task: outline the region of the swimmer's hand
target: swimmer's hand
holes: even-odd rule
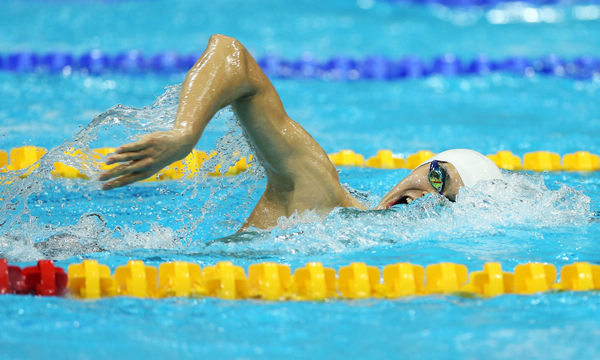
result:
[[[139,141],[121,146],[116,149],[115,153],[106,159],[106,164],[109,165],[118,163],[122,164],[102,173],[99,177],[100,181],[109,181],[103,184],[102,189],[107,190],[127,185],[149,177],[156,173],[171,163],[184,158],[193,148],[195,141],[191,138],[181,131],[175,130],[159,132],[146,135]]]

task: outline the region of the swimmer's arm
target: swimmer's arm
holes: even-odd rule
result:
[[[341,188],[336,171],[322,148],[301,126],[289,118],[274,87],[255,61],[239,41],[223,35],[213,35],[210,40],[207,49],[188,73],[183,84],[174,128],[169,131],[150,134],[139,141],[119,147],[114,155],[107,159],[107,164],[124,163],[119,166],[102,174],[100,180],[112,180],[105,183],[103,189],[109,189],[126,185],[150,176],[169,164],[186,156],[200,138],[207,124],[218,110],[231,104],[257,155],[265,167],[268,178],[268,191],[275,194],[293,193],[298,184],[315,184],[315,197],[326,195],[321,201],[329,204],[353,199]],[[333,206],[349,205],[340,203]],[[286,202],[285,198],[277,201]]]
[[[156,132],[146,135],[139,141],[121,146],[115,150],[115,154],[107,158],[106,164],[122,163],[120,165],[101,174],[99,179],[103,181],[108,180],[102,187],[106,190],[127,185],[151,176],[169,164],[183,158],[192,150],[212,116],[221,108],[244,96],[249,96],[253,90],[251,84],[243,74],[245,66],[243,53],[246,51],[236,41],[226,41],[225,37],[216,35],[211,37],[208,46],[202,55],[188,72],[182,86],[174,128],[168,131]]]

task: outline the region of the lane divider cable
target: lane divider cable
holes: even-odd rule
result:
[[[292,272],[288,265],[269,262],[253,264],[248,267],[248,277],[243,268],[226,260],[203,268],[198,264],[180,261],[163,263],[156,267],[144,265],[143,261],[131,260],[125,265],[117,267],[112,275],[108,266],[100,264],[95,260],[88,260],[68,266],[68,274],[50,260],[39,260],[37,265],[24,268],[7,264],[6,259],[0,259],[0,294],[30,294],[42,296],[70,296],[74,298],[91,299],[119,296],[148,298],[185,297],[215,297],[223,299],[259,299],[272,301],[291,300],[365,299],[372,298],[392,299],[407,296],[449,295],[490,297],[507,294],[518,294],[525,295],[551,291],[589,291],[600,290],[600,266],[584,262],[578,262],[563,266],[558,281],[556,268],[551,264],[533,262],[517,265],[512,273],[504,271],[498,262],[487,262],[481,270],[469,272],[465,265],[452,263],[441,263],[424,266],[407,263],[397,263],[384,266],[381,272],[379,268],[360,262],[354,262],[337,270],[325,267],[320,262],[310,262]]]

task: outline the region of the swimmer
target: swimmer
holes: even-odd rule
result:
[[[348,193],[340,184],[337,171],[320,145],[297,123],[288,116],[274,87],[257,63],[240,42],[233,38],[222,35],[212,35],[206,49],[188,73],[182,85],[175,123],[171,130],[148,134],[136,142],[120,146],[107,160],[105,164],[121,164],[99,175],[105,190],[121,187],[152,176],[166,166],[185,157],[199,140],[207,124],[219,109],[231,105],[257,157],[265,169],[267,177],[266,189],[242,228],[253,227],[266,229],[275,226],[278,218],[309,210],[325,215],[337,207],[353,207],[365,209],[364,205]],[[499,170],[491,160],[475,151],[464,149],[454,149],[439,154],[416,168],[385,195],[376,209],[386,209],[397,204],[407,204],[429,193],[437,193],[455,202],[460,186],[470,187],[480,180],[489,180],[500,176]]]

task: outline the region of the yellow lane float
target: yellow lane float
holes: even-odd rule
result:
[[[493,154],[486,155],[500,168],[513,171],[525,170],[541,172],[546,171],[566,171],[589,172],[600,170],[600,156],[584,151],[566,154],[561,158],[557,153],[542,151],[526,153],[522,159],[508,150],[503,150]],[[383,169],[413,169],[436,154],[428,150],[422,150],[403,158],[396,155],[390,150],[382,149],[365,161],[365,157],[351,150],[344,150],[327,155],[335,166],[358,167],[367,167]],[[191,178],[201,173],[204,162],[218,155],[215,151],[208,153],[202,151],[194,150],[180,161],[176,161],[143,182],[153,181],[176,180],[184,178]],[[46,153],[45,149],[33,146],[25,146],[12,149],[9,154],[5,151],[0,150],[0,172],[18,171],[37,167],[37,162]],[[71,149],[64,154],[78,158],[74,163],[82,164],[100,171],[105,171],[112,168],[118,164],[105,165],[104,158],[116,150],[113,148],[101,148],[92,150],[90,155],[79,150]],[[206,173],[210,176],[232,176],[240,174],[248,169],[253,158],[253,154],[246,157],[234,153],[235,163],[224,172],[220,163],[213,168]],[[60,162],[55,162],[52,173],[54,177],[77,179],[87,179],[91,177],[85,170]],[[31,171],[21,174],[22,178],[27,176]]]
[[[183,262],[160,263],[159,270],[140,261],[130,261],[127,265],[117,267],[112,277],[107,266],[98,264],[95,260],[85,260],[81,263],[68,266],[68,287],[72,296],[79,298],[94,299],[113,296],[129,296],[147,298],[182,297],[217,297],[223,299],[258,299],[270,301],[294,300],[319,301],[338,299],[358,299],[381,298],[391,299],[409,296],[440,295],[460,295],[471,294],[483,297],[490,297],[508,294],[526,295],[551,291],[587,291],[600,290],[600,265],[581,262],[563,266],[559,282],[556,282],[556,269],[552,264],[538,263],[529,263],[517,265],[512,273],[503,271],[500,263],[493,262],[485,263],[482,270],[469,273],[465,265],[452,263],[432,264],[426,267],[408,263],[387,264],[381,273],[379,268],[356,262],[340,268],[338,272],[317,262],[311,262],[292,273],[288,265],[271,262],[250,265],[246,276],[243,268],[226,261],[201,269],[198,264]]]

